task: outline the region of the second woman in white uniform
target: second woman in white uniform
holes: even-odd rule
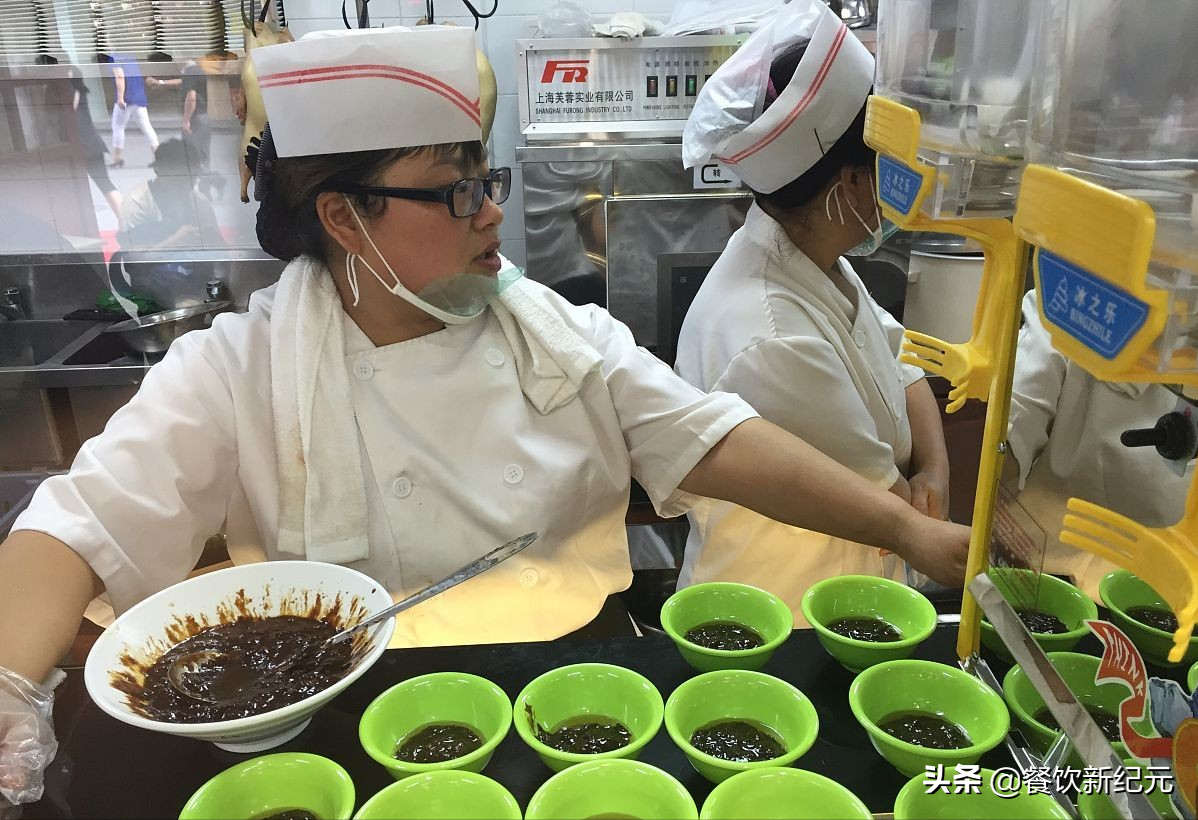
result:
[[[948,465],[938,407],[921,370],[897,362],[903,327],[875,303],[843,255],[857,245],[864,256],[881,243],[882,221],[874,198],[873,153],[863,141],[864,107],[873,78],[873,57],[822,3],[797,0],[782,9],[771,26],[757,33],[705,86],[684,136],[684,151],[692,164],[718,159],[731,166],[755,194],[755,204],[702,285],[686,317],[679,337],[676,372],[703,390],[737,392],[766,419],[799,436],[867,480],[937,518],[947,516]],[[905,566],[897,557],[845,539],[781,524],[735,503],[704,498],[689,511],[691,527],[680,583],[735,580],[767,588],[788,602],[801,625],[800,598],[813,582],[841,574],[871,574],[906,580]],[[764,111],[754,117],[751,101],[763,96]]]
[[[0,549],[0,794],[14,802],[31,799],[42,761],[20,751],[31,730],[50,732],[30,693],[70,645],[87,601],[104,589],[118,612],[187,576],[207,537],[225,524],[235,561],[298,558],[349,565],[377,578],[395,597],[405,596],[521,533],[538,531],[540,540],[511,560],[396,619],[395,643],[421,645],[552,639],[585,625],[631,578],[624,519],[633,474],[663,514],[682,514],[702,496],[725,498],[776,518],[891,548],[948,582],[961,582],[969,529],[927,519],[755,414],[739,397],[699,392],[634,343],[630,331],[599,307],[576,307],[533,281],[510,282],[497,249],[509,171],[488,169],[481,139],[474,38],[469,29],[429,28],[343,32],[255,50],[253,57],[273,135],[258,156],[259,235],[266,249],[289,262],[278,285],[254,295],[247,314],[219,316],[211,329],[182,336],[99,437],[85,443],[69,475],[47,479]]]
[[[1168,527],[1181,521],[1194,468],[1193,461],[1181,475],[1152,447],[1129,448],[1121,443],[1121,434],[1128,429],[1149,428],[1177,406],[1177,399],[1165,386],[1100,381],[1053,348],[1033,291],[1025,295],[1012,390],[1008,440],[1010,448],[1004,471],[1007,487],[1045,535],[1044,572],[1066,575],[1097,602],[1102,576],[1118,567],[1100,557],[1064,544],[1059,539],[1068,499],[1075,496],[1115,511],[1151,528]]]

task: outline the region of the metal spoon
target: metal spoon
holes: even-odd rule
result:
[[[304,656],[325,646],[340,643],[359,631],[386,620],[439,594],[487,570],[524,549],[539,537],[539,533],[533,532],[524,535],[490,552],[440,581],[427,587],[349,628],[342,630],[324,641],[268,670],[254,670],[238,665],[229,668],[213,688],[223,690],[221,698],[195,690],[188,685],[188,677],[220,657],[221,653],[211,650],[200,650],[182,655],[173,661],[167,671],[167,677],[172,687],[182,694],[192,699],[210,703],[219,703],[234,700],[265,671],[276,673],[288,669]]]

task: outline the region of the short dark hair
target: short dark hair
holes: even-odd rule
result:
[[[454,159],[472,167],[486,162],[486,153],[481,141],[466,142],[310,156],[280,158],[257,216],[257,237],[262,248],[276,258],[289,261],[306,254],[328,263],[329,239],[316,211],[316,196],[340,184],[377,184],[387,168],[400,159],[430,153],[437,159]],[[386,199],[375,196],[349,195],[354,206],[362,216],[376,216],[384,210]]]
[[[864,141],[865,104],[861,109],[847,129],[815,164],[798,177],[774,192],[767,194],[754,191],[756,201],[763,209],[784,212],[804,207],[812,201],[844,167],[872,167],[877,155]],[[789,84],[808,46],[805,40],[784,50],[771,64],[770,79],[778,95]],[[774,101],[767,99],[766,108]]]

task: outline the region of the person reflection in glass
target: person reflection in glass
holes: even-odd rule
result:
[[[132,195],[127,204],[124,230],[117,235],[123,250],[140,250],[166,248],[206,248],[225,244],[212,203],[197,187],[196,178],[200,173],[200,164],[187,143],[177,138],[162,143],[156,152],[152,166],[155,176]]]

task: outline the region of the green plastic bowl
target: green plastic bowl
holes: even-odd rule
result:
[[[910,657],[918,645],[934,632],[937,620],[935,608],[925,596],[901,583],[879,577],[849,575],[825,579],[811,586],[803,596],[801,604],[803,614],[816,632],[818,640],[828,653],[850,671],[857,672],[879,663]],[[829,630],[828,625],[845,617],[871,617],[883,620],[897,628],[903,637],[893,642],[873,642],[851,639]]]
[[[1058,820],[1071,820],[1071,816],[1057,801],[1047,794],[1030,793],[1027,783],[1022,783],[1018,794],[1005,796],[996,793],[991,786],[994,770],[979,769],[981,783],[979,793],[951,794],[951,788],[929,794],[925,782],[925,774],[917,774],[899,791],[894,808],[894,820]],[[944,773],[945,779],[952,781],[954,767],[947,767]]]
[[[1099,590],[1101,599],[1110,612],[1110,621],[1126,633],[1146,661],[1158,666],[1173,667],[1192,664],[1198,661],[1198,635],[1191,637],[1188,647],[1181,661],[1174,663],[1167,659],[1173,644],[1173,634],[1141,623],[1129,617],[1125,612],[1129,607],[1148,606],[1171,609],[1161,596],[1140,578],[1125,570],[1116,570],[1106,575],[1100,583]]]
[[[924,772],[927,765],[973,764],[1004,740],[1009,728],[1009,714],[1001,697],[975,677],[955,667],[923,660],[898,660],[876,665],[860,673],[849,688],[849,702],[854,715],[866,730],[875,749],[900,772],[908,776]],[[964,729],[973,743],[963,749],[943,750],[923,747],[900,740],[883,731],[877,724],[891,715],[906,711],[918,711],[939,716]]]
[[[873,816],[859,798],[831,779],[809,771],[787,768],[769,768],[741,772],[721,783],[711,792],[704,804],[700,817],[704,820],[870,820]]]
[[[696,820],[698,815],[694,800],[682,784],[662,770],[638,761],[623,759],[611,759],[580,763],[554,775],[539,788],[529,803],[525,815],[528,820],[583,820],[594,817],[635,817],[644,820]]]
[[[712,783],[720,783],[738,773],[751,770],[789,766],[811,748],[818,734],[818,716],[810,700],[799,690],[787,682],[762,673],[744,670],[720,670],[699,675],[681,684],[670,696],[665,706],[665,720],[667,731],[674,742],[687,756],[695,770]],[[767,728],[784,743],[787,751],[782,757],[760,762],[733,762],[705,754],[691,745],[690,740],[695,731],[717,722],[732,719],[752,721]]]
[[[779,598],[764,590],[749,585],[726,582],[713,582],[693,585],[679,590],[663,604],[660,614],[662,627],[675,643],[685,661],[700,672],[728,669],[759,670],[770,660],[776,650],[790,635],[793,629],[793,615],[788,605]],[[692,628],[711,621],[732,621],[756,630],[766,642],[754,649],[729,651],[712,649],[688,641],[684,636]]]
[[[1079,793],[1077,801],[1078,812],[1082,820],[1123,820],[1110,799],[1105,793]],[[1145,796],[1161,818],[1165,820],[1174,820],[1179,816],[1171,801],[1171,795],[1157,788]],[[1142,779],[1148,778],[1147,765],[1129,757],[1122,760],[1125,767],[1142,769]]]
[[[495,684],[483,678],[465,673],[443,672],[424,675],[399,683],[380,694],[363,713],[359,726],[359,739],[364,750],[396,779],[428,771],[451,769],[480,772],[485,768],[498,744],[506,737],[512,723],[512,705],[506,694]],[[431,723],[455,723],[470,726],[483,737],[484,743],[479,749],[451,761],[425,764],[401,761],[393,757],[398,745],[408,735]]]
[[[1082,705],[1098,707],[1118,717],[1120,705],[1129,695],[1127,688],[1118,683],[1096,684],[1094,679],[1100,664],[1100,658],[1079,653],[1062,652],[1047,654],[1048,659]],[[1020,666],[1016,665],[1009,670],[1003,681],[1003,697],[1018,721],[1025,728],[1030,742],[1043,753],[1047,751],[1061,731],[1050,728],[1032,717],[1046,704]],[[1126,757],[1129,752],[1121,741],[1111,745],[1119,755]],[[1139,723],[1149,735],[1154,734],[1149,728],[1150,719],[1146,718]],[[1083,765],[1075,751],[1069,761],[1078,768]]]
[[[1005,567],[992,567],[986,572],[1006,599],[1013,604],[1026,603],[1028,598],[1034,598],[1034,607],[1040,611],[1058,618],[1066,625],[1068,631],[1060,634],[1033,633],[1034,640],[1046,652],[1071,651],[1089,631],[1085,621],[1098,619],[1097,606],[1092,599],[1075,586],[1052,575],[1037,573],[1031,570]],[[981,622],[981,642],[1009,664],[1014,660],[991,624],[985,618]]]
[[[547,766],[555,772],[584,761],[619,758],[635,758],[641,750],[659,731],[663,718],[663,701],[661,695],[650,681],[629,669],[607,664],[586,663],[566,666],[549,671],[530,682],[517,697],[513,711],[517,733],[538,755]],[[632,742],[623,748],[599,754],[582,754],[563,752],[546,745],[536,738],[526,710],[530,705],[539,724],[552,730],[568,720],[583,715],[593,715],[617,720],[631,731]]]
[[[438,770],[411,776],[388,786],[369,799],[354,816],[354,820],[521,820],[520,808],[513,796],[500,784],[480,774],[457,770]]]
[[[248,760],[225,770],[208,781],[193,794],[180,813],[180,820],[247,820],[291,809],[303,809],[325,820],[348,820],[353,812],[355,792],[352,780],[342,767],[327,758],[305,753],[278,753]]]

